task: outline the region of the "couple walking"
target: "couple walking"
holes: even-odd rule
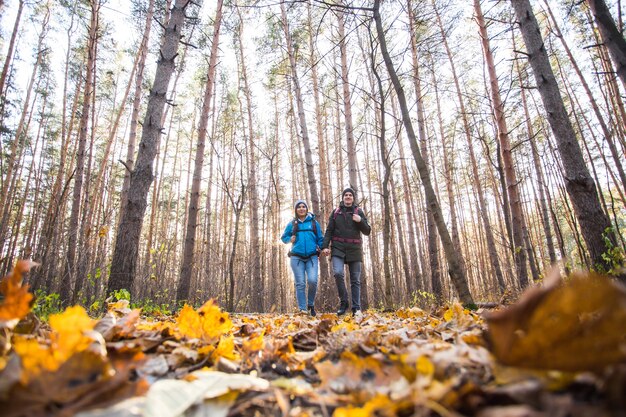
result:
[[[337,315],[345,314],[349,306],[344,276],[344,266],[348,264],[351,290],[352,313],[356,316],[361,316],[360,293],[360,278],[363,258],[361,234],[370,235],[371,228],[362,210],[356,206],[356,192],[351,188],[346,188],[342,193],[342,201],[329,217],[325,233],[322,237],[321,228],[314,215],[308,211],[308,206],[304,200],[298,200],[294,205],[295,217],[286,227],[281,239],[285,243],[293,243],[289,254],[291,261],[291,267],[294,274],[297,304],[300,312],[316,316],[314,305],[318,279],[318,255],[331,256],[332,267],[340,301]],[[308,282],[308,294],[305,293]]]

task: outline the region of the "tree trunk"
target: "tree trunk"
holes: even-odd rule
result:
[[[445,32],[440,18],[439,13],[435,7],[438,24],[447,56],[451,66],[457,99],[459,104],[460,115],[463,126],[463,130],[468,146],[470,160],[472,177],[472,181],[476,190],[476,194],[479,204],[478,210],[483,224],[490,260],[500,291],[504,290],[505,285],[498,256],[494,237],[489,218],[482,184],[481,184],[477,161],[475,154],[473,139],[471,135],[471,130],[459,81],[453,57],[447,41],[447,36]]]
[[[164,32],[160,55],[143,125],[142,137],[135,167],[131,175],[127,205],[127,209],[123,214],[118,229],[107,290],[108,293],[122,289],[132,290],[137,265],[140,235],[144,216],[147,205],[147,197],[150,186],[153,180],[153,165],[156,154],[162,126],[162,120],[169,82],[175,68],[175,59],[177,55],[181,33],[185,18],[185,9],[191,1],[187,0],[176,0],[171,15]]]
[[[72,289],[72,283],[76,273],[75,261],[80,229],[79,223],[84,175],[86,146],[94,85],[94,74],[96,59],[96,48],[98,39],[100,0],[91,0],[91,17],[89,29],[87,49],[88,56],[86,66],[85,85],[79,127],[78,146],[76,154],[76,165],[71,212],[69,226],[68,246],[63,274],[61,276],[60,299],[63,304],[69,303]]]
[[[330,178],[328,167],[327,142],[324,133],[324,128],[323,124],[324,112],[320,103],[320,92],[317,68],[317,60],[315,54],[315,48],[313,35],[314,33],[311,10],[311,3],[307,1],[308,20],[307,18],[309,47],[310,51],[310,62],[312,86],[312,91],[315,107],[315,118],[318,147],[318,151],[320,178],[320,205],[319,212],[315,213],[321,221],[320,223],[323,229],[332,209],[332,196]],[[318,296],[321,300],[318,305],[323,306],[334,302],[335,298],[330,290],[336,286],[330,286],[329,258],[325,257],[319,257],[319,263],[320,273],[318,291]]]
[[[15,46],[15,42],[19,31],[19,27],[21,20],[21,18],[25,3],[25,0],[19,0],[18,5],[18,10],[9,44],[2,71],[0,75],[0,95],[5,99],[4,89],[10,66]],[[4,108],[4,102],[3,105]]]
[[[345,123],[346,137],[346,144],[348,160],[349,185],[357,190],[357,169],[356,146],[354,138],[354,131],[353,126],[350,87],[348,72],[346,43],[345,39],[344,14],[342,10],[338,9],[336,13],[338,21],[339,48],[341,60],[341,75]]]
[[[494,117],[496,122],[498,139],[503,162],[510,207],[515,259],[517,276],[522,289],[529,285],[528,274],[527,270],[524,237],[525,232],[524,217],[518,185],[518,181],[513,159],[510,138],[504,111],[504,105],[500,93],[500,88],[490,44],[485,21],[480,5],[480,0],[474,0],[475,17],[479,28],[483,51],[488,71]]]
[[[546,8],[551,19],[554,30],[556,35],[560,40],[575,71],[579,78],[595,114],[614,161],[621,183],[622,188],[626,187],[626,175],[623,170],[622,163],[623,155],[620,155],[613,139],[613,135],[606,123],[598,105],[585,78],[574,57],[564,37],[561,32],[556,20],[547,1]]]
[[[299,125],[301,130],[302,138],[302,143],[304,147],[306,169],[309,189],[311,196],[311,204],[314,212],[319,214],[320,203],[316,180],[311,148],[306,120],[304,105],[297,69],[296,59],[289,27],[284,3],[280,4],[281,9],[282,23],[284,32],[294,91],[295,91]]]
[[[215,82],[215,75],[217,63],[217,56],[222,16],[222,0],[218,0],[214,25],[207,77],[199,122],[197,143],[194,162],[194,167],[188,211],[182,260],[176,298],[179,303],[189,300],[191,279],[194,266],[194,252],[198,222],[199,201],[206,140],[209,115]]]
[[[371,46],[370,60],[372,72],[375,76],[378,90],[379,110],[380,110],[378,139],[380,156],[383,166],[382,194],[383,206],[383,257],[384,279],[385,284],[384,301],[385,307],[389,309],[393,308],[392,287],[392,279],[390,265],[391,261],[390,256],[391,221],[390,192],[389,185],[391,174],[391,166],[389,160],[389,153],[386,146],[385,135],[386,135],[385,114],[385,93],[380,76],[377,70],[374,57],[375,47],[372,41]],[[351,180],[351,186],[354,186]],[[340,16],[340,23],[342,19]]]
[[[515,11],[526,46],[529,59],[546,112],[557,143],[557,147],[564,169],[564,178],[567,191],[574,207],[574,211],[580,225],[582,234],[585,241],[593,263],[593,267],[608,271],[612,267],[602,256],[609,249],[606,245],[604,235],[615,245],[615,240],[609,219],[602,209],[598,197],[595,183],[591,177],[585,162],[574,130],[568,115],[552,70],[537,21],[531,8],[529,0],[511,0],[512,5]]]
[[[119,219],[121,219],[122,215],[126,208],[126,204],[128,200],[128,190],[130,182],[130,177],[134,167],[134,162],[138,120],[141,103],[142,93],[142,87],[144,76],[145,63],[147,56],[153,16],[155,0],[149,0],[142,39],[138,51],[138,59],[135,77],[135,85],[131,115],[127,148],[125,167],[125,171],[120,200],[120,204]]]
[[[604,0],[586,0],[587,3],[593,14],[604,44],[607,47],[614,62],[617,74],[626,89],[626,41],[619,29],[618,29]]]
[[[553,241],[552,233],[546,200],[546,187],[545,178],[538,150],[533,125],[530,116],[526,99],[526,92],[522,87],[521,94],[522,106],[524,110],[527,131],[532,153],[534,167],[538,182],[539,194],[539,204],[544,234],[547,245],[548,254],[551,266],[556,263],[556,254]],[[516,67],[520,83],[522,83],[522,76],[518,61],[516,61]]]
[[[247,185],[249,196],[248,201],[248,205],[250,212],[249,233],[250,237],[250,244],[248,249],[248,253],[250,269],[250,274],[246,274],[252,278],[251,311],[256,312],[265,312],[263,296],[265,289],[261,266],[261,254],[266,253],[260,249],[259,230],[260,225],[259,212],[259,199],[257,185],[257,176],[258,178],[256,150],[258,146],[257,140],[254,129],[253,118],[253,104],[248,79],[243,40],[243,27],[244,23],[241,13],[240,8],[237,8],[240,22],[238,38],[240,58],[241,78],[244,84],[243,92],[246,99],[246,109],[248,133],[247,160],[248,166]]]
[[[375,0],[374,7],[374,17],[381,51],[401,108],[402,118],[422,182],[428,205],[432,210],[443,245],[449,269],[449,273],[458,293],[460,300],[466,304],[474,304],[468,285],[466,277],[463,271],[460,255],[455,250],[451,239],[439,204],[433,188],[426,163],[420,152],[410,116],[403,88],[391,60],[386,44],[380,11],[380,0]]]

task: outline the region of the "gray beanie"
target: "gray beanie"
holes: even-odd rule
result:
[[[356,199],[356,193],[353,188],[349,187],[345,189],[344,189],[342,193],[342,200],[344,196],[347,192],[350,192],[353,196],[355,201]]]
[[[303,204],[304,204],[308,211],[308,206],[305,200],[299,199],[301,200],[297,200],[294,204],[294,212],[295,212],[298,205]]]

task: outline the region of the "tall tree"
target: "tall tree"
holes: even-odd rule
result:
[[[60,291],[60,298],[63,303],[69,303],[74,278],[76,272],[75,268],[76,256],[80,228],[79,223],[84,175],[87,139],[89,131],[89,123],[94,87],[94,76],[99,25],[99,16],[101,4],[100,0],[94,0],[90,1],[91,13],[87,43],[87,55],[85,83],[81,113],[81,118],[79,122],[78,145],[75,158],[76,162],[72,203],[69,227],[68,247],[65,261],[64,272],[62,276]]]
[[[245,57],[244,42],[244,22],[240,8],[236,8],[239,15],[239,32],[237,37],[239,54],[239,64],[241,72],[241,78],[246,105],[247,126],[248,130],[246,151],[247,159],[247,176],[249,200],[250,220],[249,225],[250,243],[248,247],[248,252],[250,271],[252,281],[251,310],[257,312],[264,312],[264,280],[261,271],[261,256],[263,252],[260,247],[259,226],[259,194],[257,184],[258,175],[256,150],[258,146],[253,120],[253,103]]]
[[[375,59],[375,46],[373,40],[370,40],[371,49],[370,62],[372,72],[376,79],[376,83],[379,105],[380,116],[377,118],[379,126],[378,137],[380,157],[383,165],[382,193],[383,205],[383,262],[385,289],[384,294],[384,305],[389,309],[393,307],[392,294],[392,278],[390,266],[391,262],[391,252],[390,248],[391,230],[391,206],[390,202],[391,196],[389,185],[392,171],[386,142],[385,93],[380,75],[377,69],[377,65]]]
[[[528,57],[546,113],[557,143],[557,147],[564,170],[563,174],[567,192],[572,202],[577,219],[580,225],[583,237],[595,268],[608,270],[612,267],[602,256],[608,251],[604,236],[615,244],[615,240],[610,221],[608,217],[601,207],[595,183],[591,177],[583,157],[582,152],[559,90],[547,53],[538,24],[529,0],[511,0],[512,5],[526,46]]]
[[[403,88],[394,66],[387,48],[380,10],[380,0],[374,0],[373,14],[381,50],[385,64],[395,90],[401,110],[402,118],[425,192],[427,203],[432,210],[448,263],[449,273],[461,301],[467,304],[473,303],[467,280],[462,268],[461,255],[455,249],[443,217],[442,211],[433,188],[427,165],[420,152]]]
[[[143,124],[142,137],[135,167],[131,174],[126,210],[123,214],[118,228],[107,289],[108,293],[122,289],[132,290],[137,265],[139,244],[143,219],[147,205],[147,195],[154,176],[153,167],[162,128],[162,120],[170,78],[174,71],[183,26],[185,19],[185,11],[191,0],[176,0],[164,31],[160,54]]]
[[[515,169],[511,145],[503,103],[500,92],[500,87],[487,31],[487,25],[484,18],[479,0],[474,0],[474,8],[476,20],[478,26],[489,78],[493,112],[496,123],[497,133],[506,181],[507,192],[509,199],[514,249],[514,255],[518,280],[523,289],[529,285],[526,261],[526,254],[524,240],[524,216],[518,184],[517,174]]]
[[[190,199],[189,203],[182,261],[176,297],[177,301],[189,301],[191,278],[194,266],[196,234],[198,223],[199,200],[206,141],[209,115],[215,82],[215,78],[222,14],[223,0],[218,0],[214,24],[212,41],[206,82],[198,128],[198,134]]]
[[[624,87],[626,88],[626,40],[620,30],[618,29],[604,0],[585,0],[593,14],[604,44],[608,49],[615,66],[617,74],[621,80]]]
[[[125,210],[127,201],[128,190],[130,182],[130,176],[134,166],[134,162],[136,146],[137,128],[142,95],[145,64],[148,52],[148,46],[151,30],[154,11],[155,0],[149,0],[148,7],[146,14],[142,39],[139,47],[137,64],[135,76],[135,86],[132,106],[126,157],[125,166],[125,171],[120,200],[120,218]]]
[[[347,59],[347,53],[345,27],[345,15],[342,9],[335,9],[338,21],[338,37],[341,66],[341,75],[343,99],[343,103],[345,122],[344,126],[346,131],[346,144],[348,161],[349,185],[352,187],[357,187],[357,170],[356,147],[354,134],[350,86]]]
[[[281,10],[281,20],[286,42],[287,53],[291,71],[291,78],[296,96],[296,102],[300,131],[304,150],[307,179],[311,197],[312,208],[315,213],[319,213],[320,205],[319,193],[318,193],[311,147],[310,142],[300,81],[297,70],[297,62],[290,30],[288,22],[285,4],[281,2],[280,6]]]
[[[463,133],[467,143],[471,168],[472,178],[472,182],[476,192],[476,197],[479,203],[478,210],[484,230],[490,260],[500,291],[504,290],[504,281],[498,256],[495,240],[490,221],[483,187],[480,177],[478,163],[474,146],[474,139],[472,136],[468,113],[465,106],[465,102],[452,52],[449,46],[447,38],[439,12],[435,5],[435,11],[440,32],[452,72],[456,95],[458,102],[463,129]]]
[[[19,0],[18,5],[18,10],[12,32],[8,47],[7,53],[0,76],[0,95],[4,98],[4,89],[10,66],[12,60],[12,56],[14,52],[15,44],[19,31],[19,27],[21,20],[21,18],[25,3],[25,0]]]

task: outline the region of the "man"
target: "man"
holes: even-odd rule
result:
[[[322,246],[322,254],[327,255],[331,254],[332,266],[340,300],[340,304],[337,314],[341,315],[345,314],[349,306],[347,292],[344,277],[344,266],[348,264],[351,290],[352,312],[357,317],[361,317],[360,292],[360,278],[363,258],[361,234],[370,235],[371,229],[362,210],[355,205],[356,193],[352,188],[346,188],[342,193],[342,203],[334,210],[329,219]],[[332,241],[332,252],[329,247]]]

